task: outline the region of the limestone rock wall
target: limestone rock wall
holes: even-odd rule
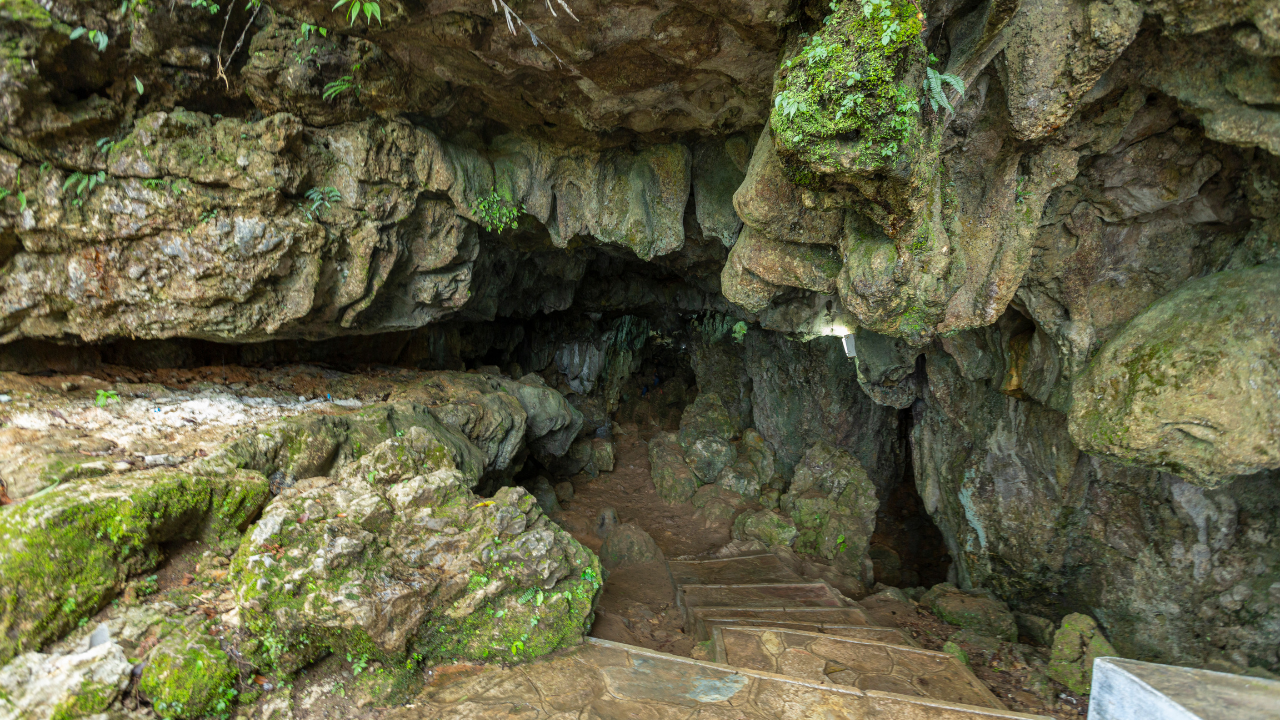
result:
[[[911,468],[922,502],[947,538],[958,586],[988,585],[1016,606],[1055,617],[1078,609],[1096,617],[1122,653],[1167,660],[1280,669],[1276,475],[1279,471],[1276,266],[1280,253],[1280,25],[1274,0],[1170,2],[1135,0],[892,3],[884,25],[848,2],[570,3],[577,19],[535,3],[518,9],[539,39],[510,34],[484,1],[414,6],[387,0],[374,24],[293,0],[211,16],[206,5],[14,0],[0,10],[0,347],[37,339],[71,344],[170,339],[255,343],[382,335],[362,350],[434,367],[489,363],[491,356],[579,384],[558,415],[575,434],[603,429],[640,346],[609,369],[601,361],[622,317],[645,317],[653,336],[691,355],[700,386],[719,395],[734,422],[756,427],[784,480],[818,440],[851,454],[880,492]],[[502,470],[523,437],[512,427],[480,427],[455,407],[490,472]],[[741,345],[697,341],[688,329],[713,317],[722,336],[741,321]],[[931,71],[954,79],[930,90]],[[854,338],[856,360],[834,336]]]

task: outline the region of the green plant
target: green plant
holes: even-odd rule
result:
[[[369,661],[369,655],[354,656],[350,653],[347,653],[346,657],[348,662],[352,663],[352,670],[353,676],[359,676],[367,668]]]
[[[321,188],[312,188],[305,193],[305,198],[312,204],[308,207],[301,205],[309,219],[315,220],[325,210],[331,208],[333,203],[339,202],[342,198],[340,191],[331,186]]]
[[[217,218],[218,213],[216,209],[213,209],[202,212],[199,218],[199,222],[202,223],[213,221]]]
[[[734,326],[732,330],[732,334],[736,342],[741,343],[743,342],[748,331],[748,327],[746,321],[739,321]]]
[[[86,190],[90,193],[98,186],[105,184],[107,179],[104,170],[90,175],[76,170],[64,182],[62,189],[63,193],[74,184],[76,197],[72,202],[73,205],[78,206],[82,204]]]
[[[193,8],[206,8],[211,15],[215,15],[220,11],[220,6],[217,4],[208,0],[193,0],[192,5]]]
[[[965,88],[962,79],[955,75],[940,73],[931,68],[926,68],[926,77],[923,86],[932,108],[936,112],[940,106],[954,114],[955,110],[948,100],[943,89],[944,84],[949,85],[963,95]]]
[[[881,36],[880,41],[882,46],[887,46],[899,35],[903,28],[901,20],[895,15],[892,0],[861,0],[861,8],[866,18],[875,18],[881,20]]]
[[[345,5],[347,6],[346,15],[349,19],[352,26],[357,19],[362,12],[365,16],[367,25],[371,24],[372,19],[376,17],[381,25],[382,23],[379,3],[372,0],[339,0],[332,8],[333,11]]]
[[[158,190],[163,189],[168,190],[172,189],[172,184],[166,180],[160,179],[144,179],[141,184],[146,188],[152,190]]]
[[[110,402],[117,402],[119,398],[117,391],[99,389],[96,394],[95,405],[100,408],[103,407]]]
[[[295,46],[299,44],[304,40],[309,39],[312,33],[316,32],[322,37],[327,37],[328,32],[327,28],[317,26],[305,23],[302,23],[301,28],[302,35],[295,40]]]
[[[327,101],[332,100],[346,91],[354,88],[358,98],[360,90],[360,85],[355,82],[354,77],[349,74],[325,85],[322,94],[322,98]]]
[[[74,40],[87,35],[88,39],[96,46],[99,52],[103,52],[109,41],[108,37],[105,32],[95,30],[91,30],[83,27],[78,27],[70,33],[70,39]]]
[[[802,107],[802,103],[788,92],[783,90],[775,99],[775,108],[777,108],[789,119],[793,118]]]
[[[104,137],[97,140],[95,144],[99,151],[104,154],[109,153],[115,144],[115,142],[108,137]]]
[[[524,207],[517,207],[500,196],[496,189],[491,191],[488,197],[482,198],[473,203],[471,207],[472,213],[480,224],[487,230],[500,232],[506,229],[515,229],[518,217]]]
[[[135,84],[135,88],[137,92],[140,96],[144,94],[144,86],[140,79],[135,75],[134,78]]]

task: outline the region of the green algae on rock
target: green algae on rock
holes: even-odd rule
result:
[[[408,656],[433,662],[451,658],[519,660],[535,657],[577,640],[586,632],[602,577],[598,559],[542,514],[534,498],[519,488],[503,488],[487,501],[469,491],[473,480],[450,467],[437,469],[428,455],[425,429],[413,428],[405,438],[391,438],[332,477],[309,478],[280,493],[244,540],[231,566],[237,575],[235,594],[245,623],[262,641],[255,653],[261,662],[287,673],[333,650],[404,663]]]
[[[0,651],[0,663],[27,649],[39,648],[73,629],[78,621],[92,615],[121,590],[128,576],[150,569],[161,560],[160,543],[199,538],[216,547],[233,548],[243,530],[262,507],[268,497],[268,480],[258,472],[236,471],[220,477],[203,477],[173,470],[153,470],[62,485],[18,504],[0,508]]]
[[[1074,692],[1085,695],[1090,692],[1094,659],[1099,657],[1116,656],[1117,652],[1091,617],[1077,612],[1066,616],[1054,636],[1051,659],[1047,669],[1048,676],[1062,683]]]
[[[185,627],[174,629],[148,655],[137,689],[146,696],[159,716],[163,718],[194,718],[205,717],[228,710],[235,696],[234,691],[238,675],[236,666],[220,646],[218,640],[198,625],[193,628]]]
[[[821,440],[808,450],[797,466],[789,490],[779,498],[782,509],[788,513],[798,532],[795,543],[795,551],[812,554],[832,561],[838,571],[871,583],[869,548],[871,535],[875,527],[875,513],[879,505],[875,488],[861,464],[847,452]]]
[[[1191,281],[1153,304],[1100,350],[1073,388],[1070,424],[1071,437],[1085,451],[1107,454],[1128,462],[1176,473],[1201,486],[1215,487],[1234,477],[1280,467],[1280,359],[1280,263],[1271,263],[1240,270],[1226,271]]]
[[[1014,616],[1004,602],[977,593],[965,592],[947,582],[935,586],[921,597],[920,604],[928,609],[945,622],[994,638],[1010,642],[1017,641],[1017,628]]]

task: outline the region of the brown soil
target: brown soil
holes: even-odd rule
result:
[[[633,424],[618,428],[615,437],[615,469],[593,479],[581,474],[573,479],[574,495],[557,519],[577,540],[596,552],[604,542],[595,532],[597,518],[605,508],[614,508],[620,523],[633,523],[649,534],[667,558],[708,553],[730,541],[729,524],[721,523],[708,527],[690,504],[666,505],[658,496],[651,480],[647,443],[638,427]],[[675,606],[674,588],[666,563],[647,563],[619,568],[608,574],[592,632],[593,636],[685,656],[691,654],[694,640],[683,632],[683,618]]]

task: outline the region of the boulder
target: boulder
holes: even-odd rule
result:
[[[614,570],[621,567],[665,560],[664,555],[650,535],[633,523],[623,523],[608,534],[598,553],[602,565],[608,570]]]
[[[504,487],[491,499],[478,498],[469,489],[474,480],[448,464],[445,455],[422,450],[433,446],[414,428],[411,437],[390,439],[332,477],[311,478],[283,491],[265,510],[262,518],[246,536],[232,562],[233,590],[243,624],[253,633],[273,643],[249,650],[264,664],[289,673],[329,651],[350,651],[388,662],[403,662],[406,655],[420,655],[429,661],[451,658],[518,660],[532,658],[578,640],[588,629],[592,605],[600,584],[599,560],[541,513],[534,498],[520,488]]]
[[[740,428],[725,408],[719,396],[714,393],[700,393],[691,404],[686,407],[682,415],[678,437],[680,446],[687,450],[700,439],[714,437],[727,441],[731,441],[739,438]]]
[[[966,592],[947,582],[936,585],[921,597],[920,604],[945,622],[991,637],[1010,642],[1017,642],[1017,627],[1013,614],[1005,603],[994,598],[981,594]]]
[[[26,650],[42,647],[75,627],[78,621],[91,616],[123,589],[127,578],[155,567],[163,557],[160,544],[197,538],[228,551],[239,543],[240,532],[263,506],[268,496],[268,479],[258,472],[234,471],[219,477],[203,477],[165,468],[65,484],[0,512],[0,578],[0,663]]]
[[[762,436],[754,428],[748,428],[742,432],[742,439],[737,445],[736,451],[737,459],[724,467],[715,479],[717,484],[744,497],[758,498],[767,484],[774,478],[774,454]]]
[[[1087,695],[1091,690],[1093,662],[1097,657],[1116,656],[1116,650],[1106,638],[1094,619],[1084,614],[1074,613],[1065,617],[1053,638],[1051,656],[1047,671],[1048,675],[1078,694]]]
[[[649,455],[651,470],[651,477],[658,495],[668,504],[675,504],[690,501],[700,484],[694,472],[686,462],[681,448],[674,433],[659,433],[649,441]]]
[[[1019,634],[1026,637],[1041,646],[1049,646],[1053,643],[1054,633],[1054,625],[1051,620],[1035,615],[1020,612],[1014,614]]]
[[[0,669],[0,720],[59,720],[91,716],[105,712],[128,685],[132,667],[120,645],[108,640],[82,651],[63,654],[24,653]]]
[[[1280,467],[1280,406],[1274,390],[1280,382],[1280,262],[1221,272],[1191,281],[1158,300],[1131,321],[1095,355],[1086,372],[1074,382],[1069,427],[1072,439],[1086,452],[1109,454],[1122,460],[1182,475],[1190,482],[1209,487],[1220,485],[1234,476]]]
[[[721,471],[734,462],[737,458],[737,449],[725,439],[715,436],[704,436],[695,440],[685,447],[685,460],[701,483],[715,482]]]
[[[846,452],[820,440],[808,450],[797,467],[788,492],[781,496],[780,504],[784,512],[788,513],[798,532],[795,550],[830,560],[839,572],[860,578],[870,584],[869,541],[875,526],[875,516],[878,505],[875,488],[857,460]]]
[[[732,532],[735,540],[758,540],[767,547],[777,545],[788,546],[795,542],[797,535],[797,529],[790,519],[770,511],[762,510],[761,511],[744,513],[738,516],[734,523]]]
[[[238,673],[236,665],[221,648],[217,639],[201,627],[191,628],[184,627],[173,630],[148,654],[137,688],[152,704],[158,714],[166,718],[196,718],[227,712],[234,701]]]

